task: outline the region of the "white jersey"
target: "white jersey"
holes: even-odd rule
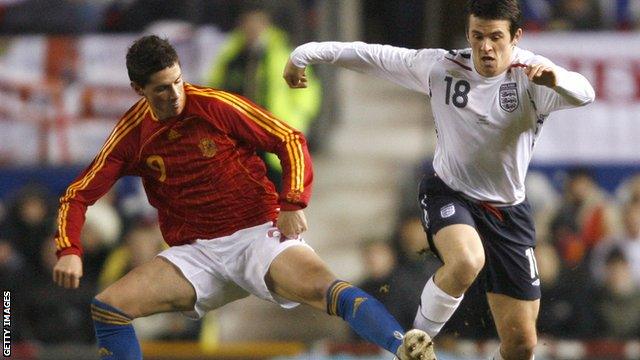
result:
[[[410,89],[424,93],[429,97],[437,131],[437,144],[434,159],[435,171],[449,187],[477,200],[506,205],[517,204],[525,199],[524,180],[536,141],[550,111],[586,105],[595,99],[594,89],[582,75],[565,70],[543,57],[516,47],[512,55],[512,67],[504,73],[490,78],[479,75],[473,65],[471,49],[454,50],[430,49],[415,50],[382,45],[374,45],[362,43],[321,42],[304,44],[295,49],[291,56],[292,63],[299,67],[315,63],[330,63],[361,72],[377,75]],[[527,78],[523,65],[544,64],[553,67],[557,76],[557,86],[553,89],[535,84]]]

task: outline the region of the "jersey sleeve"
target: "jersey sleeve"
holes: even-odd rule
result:
[[[121,120],[111,133],[98,154],[87,168],[74,180],[60,199],[60,204],[58,212],[57,228],[54,240],[56,245],[56,253],[58,257],[70,254],[82,255],[83,251],[80,234],[85,221],[85,214],[88,206],[92,205],[110,189],[117,179],[121,177],[126,169],[127,160],[135,156],[135,151],[132,151],[132,137],[127,135],[141,122],[145,112],[145,105],[138,103],[138,111],[134,111],[136,106],[126,115]]]
[[[368,44],[361,42],[312,42],[301,45],[294,50],[290,57],[293,64],[299,67],[305,67],[310,64],[325,63],[334,64],[352,70],[377,76],[393,82],[409,89],[428,94],[429,90],[428,80],[431,69],[438,59],[444,56],[447,51],[440,49],[424,49],[418,50],[375,44]]]
[[[529,64],[544,64],[553,68],[556,74],[557,85],[553,88],[537,85],[531,82],[532,91],[538,105],[538,109],[541,114],[547,115],[553,111],[583,106],[595,101],[595,91],[587,79],[582,75],[576,72],[569,71],[559,66],[542,56],[536,55],[529,62]]]
[[[307,146],[306,139],[302,133],[276,118],[272,114],[243,97],[224,92],[218,92],[219,106],[215,106],[213,110],[222,122],[227,131],[234,139],[246,142],[258,149],[276,154],[280,160],[282,168],[282,187],[279,197],[280,206],[281,210],[296,210],[305,208],[310,200],[312,188],[313,172],[311,158]]]

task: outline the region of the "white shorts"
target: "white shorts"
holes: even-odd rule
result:
[[[300,304],[280,297],[270,292],[264,279],[273,260],[283,251],[292,246],[305,246],[311,248],[302,238],[280,242],[280,232],[274,227],[272,221],[258,226],[240,230],[233,234],[228,236],[207,240],[197,240],[193,243],[169,248],[158,255],[166,259],[178,267],[186,278],[194,287],[197,297],[193,311],[183,312],[187,316],[194,319],[199,319],[207,312],[252,294],[262,299],[276,303],[285,308],[292,308]]]

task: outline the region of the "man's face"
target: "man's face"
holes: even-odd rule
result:
[[[518,28],[512,40],[509,30],[510,26],[510,20],[487,20],[470,15],[467,37],[473,52],[473,61],[476,71],[483,76],[488,77],[492,77],[500,74],[507,70],[510,65],[513,47],[519,39],[523,30]]]
[[[143,87],[132,82],[132,86],[137,93],[147,99],[155,115],[160,121],[178,115],[183,111],[186,101],[184,90],[184,85],[180,66],[177,62],[172,65],[151,75],[148,83]]]

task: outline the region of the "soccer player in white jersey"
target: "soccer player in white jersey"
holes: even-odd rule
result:
[[[284,71],[285,81],[293,88],[306,88],[305,67],[310,64],[328,63],[384,78],[428,96],[435,121],[438,139],[434,160],[435,174],[426,174],[420,186],[419,200],[423,211],[423,221],[431,249],[444,263],[424,287],[414,325],[434,337],[458,307],[466,290],[478,276],[482,278],[501,342],[494,359],[532,359],[537,339],[535,323],[539,309],[540,286],[534,254],[535,233],[530,206],[525,198],[524,180],[536,141],[548,116],[552,111],[587,105],[595,100],[594,89],[583,76],[560,67],[543,57],[516,46],[522,35],[520,8],[516,0],[470,0],[467,6],[466,36],[471,48],[458,50],[426,49],[416,50],[358,42],[348,43],[333,42],[307,43],[294,50]]]

